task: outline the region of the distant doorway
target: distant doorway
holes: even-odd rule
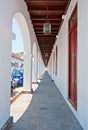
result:
[[[69,96],[68,94],[69,98],[69,99],[71,103],[74,107],[76,110],[77,108],[77,6],[76,6],[73,12],[69,21]]]

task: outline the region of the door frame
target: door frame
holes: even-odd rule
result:
[[[74,15],[76,13],[77,14],[77,3],[76,6],[74,7],[73,12],[71,14],[69,21],[68,21],[68,39],[69,39],[69,42],[68,42],[68,99],[72,106],[75,108],[75,110],[77,110],[77,104],[75,104],[75,102],[70,98],[70,89],[71,89],[70,82],[71,82],[71,77],[70,76],[71,76],[70,69],[71,68],[71,65],[70,65],[71,61],[70,61],[70,54],[71,54],[70,49],[71,48],[69,44],[70,44],[70,35],[71,35],[71,33],[75,29],[75,27],[77,28],[77,20],[78,18],[76,19],[76,21],[73,23],[72,27],[70,27],[70,22],[72,20],[72,18]],[[76,77],[77,77],[77,59],[76,59]],[[76,47],[78,46],[76,45]],[[77,94],[77,92],[76,93]],[[77,97],[77,95],[76,96]],[[77,57],[77,56],[76,56]],[[77,86],[77,85],[76,85]],[[76,88],[77,89],[77,88]],[[77,90],[76,90],[77,91]]]

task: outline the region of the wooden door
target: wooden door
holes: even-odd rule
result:
[[[70,27],[71,27],[69,30],[69,99],[74,107],[77,108],[77,19],[75,19],[73,23]],[[74,17],[75,13],[77,13],[76,9],[73,15],[70,20],[71,21]]]

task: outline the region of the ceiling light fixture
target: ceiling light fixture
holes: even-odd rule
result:
[[[56,39],[57,38],[60,36],[56,35]]]
[[[49,23],[48,16],[48,4],[47,7],[47,14],[46,23],[43,24],[43,33],[46,35],[51,34],[51,24]]]
[[[62,20],[63,20],[67,17],[65,15],[62,15]]]

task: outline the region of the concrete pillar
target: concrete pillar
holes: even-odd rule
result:
[[[36,62],[37,63],[36,66],[37,64],[36,71],[36,78],[38,78],[38,58]]]
[[[40,70],[39,75],[41,76],[44,72],[44,66],[42,60],[40,62]]]
[[[24,80],[23,91],[27,91],[31,93],[32,93],[32,54],[25,54],[24,57]]]
[[[35,83],[37,82],[37,61],[36,57],[33,57],[32,60],[32,82]]]
[[[12,119],[10,120],[9,121],[10,117],[10,103],[11,87],[11,49],[12,35],[10,31],[10,29],[8,29],[6,23],[4,26],[4,20],[2,25],[1,21],[0,24],[1,25],[0,28],[1,31],[0,32],[0,57],[1,60],[0,65],[0,104],[1,102],[0,109],[0,129],[4,127],[7,128],[9,122],[10,126],[11,125]],[[8,123],[6,123],[7,121]]]
[[[51,60],[52,64],[51,62],[51,68],[52,72],[51,70],[51,76],[53,80],[53,56],[52,54]]]
[[[40,55],[39,56],[39,52],[38,54],[37,67],[38,68],[37,71],[37,77],[40,78],[40,77],[44,72],[45,67],[42,59]]]
[[[37,78],[39,78],[39,61],[37,61],[37,70],[38,68],[37,73]]]
[[[41,75],[41,63],[39,61],[39,78]]]

